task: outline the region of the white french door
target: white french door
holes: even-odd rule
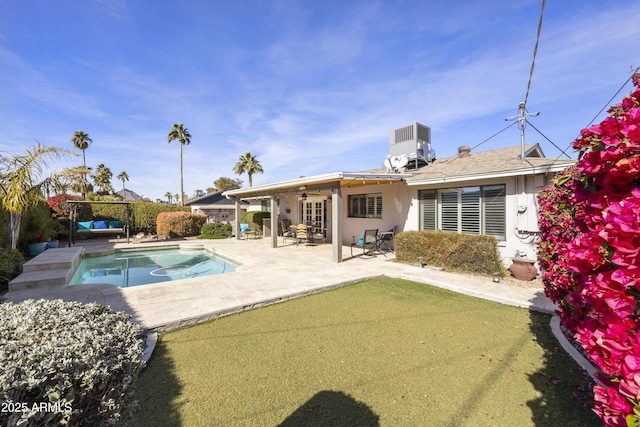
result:
[[[325,228],[326,224],[325,220],[326,212],[326,199],[322,198],[314,199],[310,198],[305,200],[300,200],[300,222],[305,224],[310,223],[314,225],[319,232],[326,236],[325,232],[326,232]]]

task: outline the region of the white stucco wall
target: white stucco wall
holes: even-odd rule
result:
[[[468,186],[506,184],[506,216],[506,239],[497,243],[500,255],[506,265],[510,265],[510,258],[516,255],[516,251],[532,259],[536,259],[536,241],[538,234],[538,207],[536,197],[537,192],[552,179],[543,175],[510,177],[423,186],[408,186],[406,182],[382,183],[377,185],[357,186],[342,189],[343,206],[342,213],[343,228],[342,243],[348,245],[352,243],[352,236],[360,236],[365,229],[375,229],[385,231],[397,226],[397,232],[420,229],[420,206],[418,198],[418,190],[437,189]],[[349,195],[382,193],[382,218],[349,218]],[[300,195],[280,196],[279,217],[290,219],[292,224],[297,224],[300,220]],[[326,214],[328,239],[332,240],[331,231],[331,194],[327,191],[317,194],[309,194],[308,199],[318,198],[327,200]],[[252,210],[260,207],[260,201],[252,201]],[[525,208],[519,210],[520,205]]]
[[[353,236],[359,237],[365,229],[377,229],[380,231],[387,231],[396,226],[398,227],[397,232],[403,231],[408,220],[409,210],[409,189],[405,182],[395,182],[393,183],[382,183],[378,185],[373,185],[343,189],[343,244],[351,244]],[[382,193],[382,218],[352,218],[348,217],[348,203],[349,195],[364,194],[370,194],[373,193]]]
[[[418,190],[437,189],[481,185],[506,184],[506,213],[505,217],[506,233],[506,240],[498,242],[498,249],[501,257],[506,266],[511,264],[510,258],[518,253],[530,259],[536,259],[536,242],[538,235],[538,208],[536,196],[538,191],[548,184],[551,178],[543,175],[510,177],[498,179],[490,179],[447,184],[414,187],[410,187],[408,195],[411,199],[405,230],[419,230],[420,208],[418,197]],[[520,206],[524,207],[524,211],[518,210]]]

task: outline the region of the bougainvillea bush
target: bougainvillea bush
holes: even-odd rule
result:
[[[125,421],[133,409],[135,402],[132,386],[143,364],[142,329],[130,321],[130,315],[114,312],[108,307],[96,304],[84,304],[59,300],[28,300],[18,304],[8,303],[0,304],[0,400],[2,407],[0,414],[0,426],[52,426],[57,425],[86,426],[113,425]]]
[[[602,371],[602,384],[594,388],[594,410],[609,426],[640,426],[640,213],[640,74],[632,77],[636,90],[609,110],[609,116],[601,123],[581,131],[581,136],[573,142],[573,147],[580,151],[580,158],[575,167],[566,170],[554,183],[539,194],[541,240],[537,250],[543,273],[546,295],[558,304],[560,317],[563,323],[576,337],[593,363]]]

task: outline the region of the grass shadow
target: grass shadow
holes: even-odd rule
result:
[[[278,427],[297,427],[301,426],[316,427],[332,426],[339,427],[349,427],[353,426],[368,427],[377,427],[380,425],[379,420],[379,416],[372,411],[367,405],[342,392],[324,390],[317,393],[310,399],[288,416]]]
[[[527,406],[532,410],[532,420],[535,426],[570,426],[583,427],[596,426],[600,427],[604,424],[597,415],[591,410],[593,406],[592,379],[562,347],[553,334],[550,325],[550,315],[530,310],[530,330],[543,352],[542,361],[543,367],[529,374],[529,381],[542,393],[539,398],[528,401]]]
[[[175,366],[173,361],[169,356],[166,346],[159,339],[152,356],[147,365],[141,373],[137,385],[144,384],[146,388],[136,387],[136,395],[139,407],[129,425],[137,427],[152,426],[180,426],[181,424],[178,408],[186,402],[176,401],[181,394],[182,388],[175,373]]]

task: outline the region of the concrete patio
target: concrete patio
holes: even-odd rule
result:
[[[85,242],[71,248],[50,250],[32,260],[42,275],[47,277],[45,256],[60,258],[63,253],[82,246],[87,253],[109,251],[115,249],[147,248],[151,246],[182,245],[206,245],[219,254],[241,263],[235,272],[217,275],[121,289],[112,285],[89,285],[71,286],[42,284],[43,287],[15,289],[5,295],[9,301],[19,302],[28,299],[60,299],[99,303],[110,306],[115,310],[130,313],[136,321],[148,330],[164,330],[205,320],[256,306],[305,295],[369,278],[383,275],[426,283],[453,291],[510,305],[552,313],[556,307],[544,295],[542,288],[528,288],[493,282],[490,277],[475,277],[396,263],[392,255],[350,258],[349,246],[343,248],[344,262],[336,263],[331,261],[332,249],[330,244],[313,246],[293,245],[271,248],[268,239],[242,240],[227,239],[223,240],[186,240],[157,243],[130,244],[113,242],[90,243]]]

